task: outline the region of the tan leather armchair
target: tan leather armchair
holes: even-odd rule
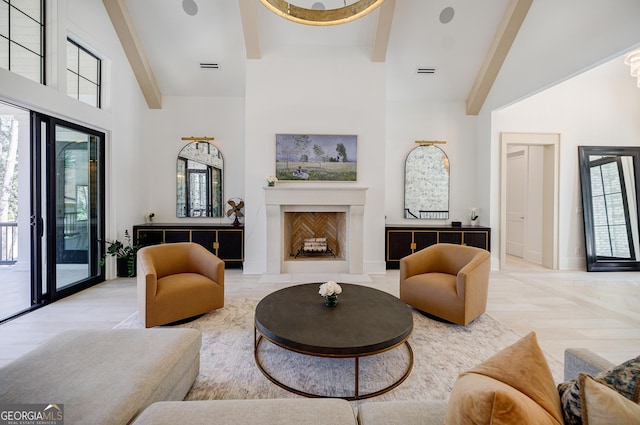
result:
[[[224,306],[224,262],[199,244],[189,242],[155,245],[142,248],[137,252],[137,297],[139,314],[147,328],[170,323],[209,312]]]
[[[490,265],[490,252],[479,248],[452,244],[440,244],[433,245],[400,259],[400,299],[419,310],[457,324],[466,325],[478,317],[486,311]]]

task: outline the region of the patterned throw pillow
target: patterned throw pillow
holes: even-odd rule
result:
[[[640,377],[640,355],[619,365],[611,369],[604,371],[593,376],[593,380],[607,385],[615,390],[626,398],[637,403],[640,399],[640,389],[637,384]],[[558,385],[561,401],[565,425],[582,425],[582,411],[580,395],[580,388],[578,379],[575,379]]]

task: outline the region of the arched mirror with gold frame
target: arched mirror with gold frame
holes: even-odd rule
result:
[[[178,154],[177,163],[176,216],[180,218],[189,217],[223,217],[223,169],[224,161],[221,153],[215,145],[207,141],[194,141],[184,146]]]
[[[405,163],[404,208],[404,218],[411,219],[422,219],[445,220],[449,218],[449,191],[450,181],[448,157],[442,149],[432,144],[426,144],[415,147],[407,156]]]

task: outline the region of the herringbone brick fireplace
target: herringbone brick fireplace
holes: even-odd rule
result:
[[[294,259],[309,259],[309,257],[325,260],[344,259],[345,246],[346,240],[346,213],[342,212],[285,212],[283,229],[284,233],[284,246],[289,248],[289,260]],[[327,245],[331,252],[323,253],[305,253],[300,256],[300,249],[304,244],[304,240],[310,238],[326,238]]]

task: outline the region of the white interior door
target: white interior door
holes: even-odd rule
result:
[[[521,244],[525,260],[539,262],[543,267],[558,270],[559,200],[559,153],[560,135],[556,133],[502,133],[501,138],[500,221],[499,250],[501,268],[505,267],[508,244],[507,237],[513,240],[511,246]],[[525,207],[507,207],[507,202],[515,203],[518,198],[524,198]],[[527,147],[526,157],[519,161],[516,151]],[[518,242],[518,230],[524,239]],[[507,185],[511,196],[507,195]],[[514,161],[508,161],[510,155]],[[526,173],[524,167],[525,162],[527,166]],[[507,224],[508,217],[512,220]],[[518,214],[523,210],[525,214]],[[522,167],[516,166],[523,163]],[[514,188],[520,188],[516,192]],[[522,226],[518,225],[521,220]]]
[[[506,254],[522,258],[524,258],[525,235],[525,214],[527,202],[527,168],[528,164],[527,153],[527,147],[523,146],[511,147],[507,157],[507,174],[508,178],[506,182]]]

